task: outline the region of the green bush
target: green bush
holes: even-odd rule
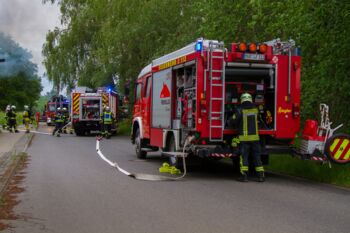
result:
[[[127,118],[125,119],[124,119],[118,123],[118,134],[121,135],[130,135],[131,129],[131,119]]]

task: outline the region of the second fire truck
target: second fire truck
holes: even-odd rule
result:
[[[98,88],[96,92],[91,89],[86,87],[77,87],[71,94],[71,99],[72,103],[71,110],[71,122],[75,132],[77,136],[81,136],[87,134],[94,133],[98,133],[102,131],[101,115],[105,107],[109,107],[111,112],[114,116],[115,121],[112,125],[112,131],[115,135],[117,128],[117,122],[116,122],[118,110],[118,94],[107,88]]]

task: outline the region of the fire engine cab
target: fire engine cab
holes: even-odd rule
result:
[[[232,140],[237,134],[237,126],[232,124],[231,119],[233,112],[239,103],[240,95],[246,92],[250,93],[260,113],[259,118],[259,131],[263,152],[262,159],[266,163],[268,159],[268,154],[279,148],[290,145],[300,128],[300,80],[301,60],[300,51],[293,40],[283,41],[278,39],[260,44],[252,43],[231,43],[228,49],[224,43],[216,40],[207,40],[202,38],[176,51],[154,60],[140,72],[136,82],[131,137],[136,149],[136,153],[139,158],[145,158],[148,151],[154,151],[160,148],[164,152],[173,152],[182,151],[186,139],[190,136],[194,138],[190,147],[186,148],[187,155],[197,156],[205,158],[232,158],[236,156],[230,145]]]
[[[81,136],[87,134],[94,133],[98,133],[102,130],[101,119],[101,114],[103,113],[104,107],[109,106],[110,110],[114,116],[114,119],[117,119],[118,107],[118,94],[109,89],[102,87],[97,89],[97,91],[93,91],[92,89],[85,87],[78,87],[72,91],[71,96],[72,105],[71,110],[71,122],[75,132],[77,136]],[[115,135],[117,129],[116,120],[112,126],[112,131]]]

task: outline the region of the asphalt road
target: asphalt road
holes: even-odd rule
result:
[[[269,174],[265,183],[250,182],[242,183],[235,181],[237,175],[233,174],[231,165],[221,162],[213,164],[211,168],[196,167],[181,181],[152,182],[135,180],[118,172],[99,158],[95,151],[95,137],[78,137],[71,135],[63,135],[59,138],[37,133],[29,150],[30,160],[27,170],[27,176],[23,184],[25,191],[18,196],[20,203],[13,209],[21,218],[10,222],[13,227],[4,232],[29,233],[51,232],[60,233],[113,233],[117,232],[174,233],[184,232],[188,233],[243,232],[296,233],[323,232],[346,233],[350,232],[350,191],[332,186]],[[158,174],[157,170],[165,160],[156,152],[146,160],[137,160],[132,145],[127,137],[115,137],[101,142],[101,149],[105,155],[128,171]]]

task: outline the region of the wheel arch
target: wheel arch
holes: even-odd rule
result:
[[[135,143],[135,136],[137,129],[140,129],[140,137],[143,138],[143,133],[142,122],[141,117],[137,117],[133,119],[133,121],[131,131],[131,137],[132,143]]]
[[[168,147],[170,138],[173,137],[175,140],[175,145],[176,151],[180,150],[180,142],[179,144],[180,138],[180,132],[177,130],[164,130],[163,135],[163,147],[166,148]]]

